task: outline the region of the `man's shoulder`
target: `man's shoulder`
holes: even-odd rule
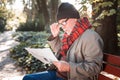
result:
[[[99,34],[95,31],[91,29],[87,29],[83,34],[83,36],[99,36]]]
[[[101,39],[100,35],[95,31],[91,29],[87,29],[81,36],[82,39]]]

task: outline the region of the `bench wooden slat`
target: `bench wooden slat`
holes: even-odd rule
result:
[[[105,53],[104,56],[104,61],[105,61],[112,64],[119,66],[120,66],[120,56],[113,55],[111,54]]]
[[[101,74],[99,74],[98,80],[113,80]]]
[[[103,73],[99,74],[99,77],[98,80],[113,80],[111,79],[113,77],[113,78],[117,78],[120,77],[120,56],[114,55],[113,54],[109,54],[109,53],[104,53],[104,57],[103,57],[103,60],[104,62],[103,62],[103,71],[106,72],[107,74],[102,74]],[[109,78],[110,77],[110,75],[108,75],[108,74],[111,74],[111,78]],[[113,74],[114,76],[112,76]]]
[[[120,77],[120,56],[114,55],[113,54],[105,53],[104,56],[103,60],[105,61],[103,62],[103,71],[106,72],[109,74],[115,75],[112,78],[117,78]],[[109,76],[107,74],[104,76],[104,74],[101,73],[101,74],[99,74],[98,80],[113,80],[109,78],[110,77],[110,75]],[[108,76],[108,77],[107,76]]]
[[[118,67],[108,64],[106,65],[105,63],[104,70],[102,70],[106,72],[117,76],[120,77],[120,67]]]

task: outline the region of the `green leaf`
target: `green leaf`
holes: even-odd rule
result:
[[[88,0],[83,0],[79,3],[81,4],[85,4],[87,1]]]
[[[104,19],[104,18],[108,13],[108,11],[104,10],[103,10],[101,14],[95,19],[98,20]]]
[[[111,9],[107,15],[108,16],[110,16],[116,14],[116,10],[115,9]]]
[[[91,25],[95,27],[102,25],[100,23],[96,22]]]
[[[87,7],[84,5],[82,6],[83,10],[83,11],[87,11]]]
[[[113,4],[113,2],[109,1],[108,2],[104,2],[100,4],[102,8],[109,7],[111,7]]]

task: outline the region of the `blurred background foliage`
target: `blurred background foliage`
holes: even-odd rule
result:
[[[21,43],[10,50],[11,54],[11,57],[17,61],[17,64],[23,67],[23,69],[25,69],[27,73],[30,73],[44,70],[46,67],[46,66],[26,52],[24,49],[26,47],[43,48],[47,46],[48,48],[49,46],[47,43],[47,37],[49,36],[50,32],[49,26],[54,22],[56,22],[56,17],[57,9],[59,5],[61,2],[61,0],[20,0],[20,1],[22,4],[21,10],[15,8],[15,6],[13,6],[17,0],[0,0],[0,30],[1,32],[13,30],[15,33],[13,36],[13,38],[17,41]],[[111,53],[116,55],[120,55],[120,0],[75,0],[75,5],[76,5],[81,17],[88,17],[92,25],[94,30],[100,34],[100,35],[103,39],[105,45],[104,48],[104,52],[107,53]],[[89,10],[90,8],[90,12]]]
[[[11,57],[18,62],[15,64],[18,65],[22,67],[26,72],[27,73],[31,73],[45,70],[46,69],[46,65],[41,62],[35,58],[24,49],[28,47],[33,48],[40,48],[49,47],[49,46],[46,41],[47,37],[48,39],[49,34],[45,32],[18,32],[14,34],[13,37],[16,41],[20,42],[20,44],[15,47],[11,49],[10,48]]]

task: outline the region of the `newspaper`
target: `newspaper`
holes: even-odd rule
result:
[[[55,56],[50,48],[25,48],[26,50],[36,58],[42,62],[46,64],[52,63],[52,61],[58,61],[58,60]]]

